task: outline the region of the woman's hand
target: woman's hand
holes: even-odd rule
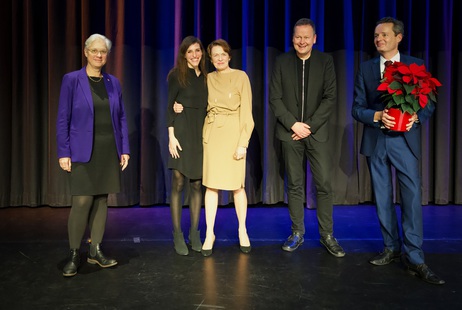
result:
[[[130,156],[127,154],[123,154],[121,155],[121,159],[120,164],[122,172],[124,169],[125,171],[125,169],[128,165],[128,160],[129,162]]]
[[[183,110],[184,109],[182,105],[182,104],[179,103],[175,101],[174,106],[173,104],[173,109],[175,113],[180,114]]]
[[[181,151],[182,151],[181,145],[180,144],[176,137],[172,135],[170,135],[169,138],[169,152],[173,159],[174,157],[175,159],[180,157],[178,150]]]
[[[64,158],[59,158],[59,164],[60,166],[64,171],[71,172],[71,158],[69,157],[62,157]]]
[[[244,159],[247,151],[247,148],[239,146],[240,147],[237,147],[235,152],[233,156],[236,160]]]

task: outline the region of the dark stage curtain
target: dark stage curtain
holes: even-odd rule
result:
[[[462,204],[462,114],[460,94],[462,87],[462,2],[454,0],[303,0],[173,0],[169,1],[131,0],[5,0],[0,3],[0,23],[2,31],[0,98],[1,102],[0,125],[0,207],[17,206],[70,206],[69,186],[66,174],[60,170],[56,153],[55,127],[58,99],[62,75],[84,66],[83,43],[91,33],[102,33],[115,43],[105,70],[119,77],[122,83],[130,133],[131,159],[128,169],[123,173],[122,192],[109,197],[111,206],[152,205],[169,203],[171,175],[166,165],[168,155],[165,113],[167,102],[167,74],[173,65],[176,51],[183,37],[195,34],[206,45],[219,36],[229,41],[233,49],[232,67],[246,70],[252,83],[255,126],[248,153],[246,188],[250,204],[286,202],[280,146],[274,135],[275,119],[268,105],[268,86],[275,57],[290,49],[293,23],[301,17],[310,17],[316,22],[318,39],[315,48],[333,54],[338,81],[338,104],[331,121],[335,164],[334,187],[336,204],[355,204],[372,201],[371,185],[365,158],[358,153],[362,128],[351,117],[355,73],[360,63],[374,56],[373,33],[377,19],[391,15],[405,22],[405,36],[400,48],[401,52],[422,58],[426,61],[427,67],[443,84],[439,89],[437,108],[432,120],[423,127],[422,204]],[[307,175],[307,206],[315,206],[311,176]],[[230,193],[224,192],[219,199],[223,206],[232,201]]]

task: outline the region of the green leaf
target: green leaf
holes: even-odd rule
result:
[[[399,82],[395,81],[393,81],[389,86],[389,88],[394,90],[401,89],[401,84]]]
[[[435,94],[432,92],[431,91],[428,95],[431,101],[432,100],[433,102],[437,102]]]
[[[392,97],[394,98],[393,99],[395,103],[399,105],[403,103],[405,103],[405,99],[403,95],[396,95]]]
[[[409,94],[414,90],[415,86],[416,85],[413,85],[403,84],[405,90],[407,94]]]
[[[414,95],[407,94],[405,97],[406,98],[406,102],[410,103],[408,104],[412,104],[415,103],[417,101]]]

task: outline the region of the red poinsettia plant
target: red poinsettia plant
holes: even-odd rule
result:
[[[386,104],[386,108],[397,108],[404,112],[411,114],[425,107],[429,103],[429,99],[436,103],[436,87],[443,85],[426,70],[425,65],[418,65],[414,63],[409,65],[399,62],[396,62],[386,67],[381,84],[376,89],[385,93],[381,96]]]

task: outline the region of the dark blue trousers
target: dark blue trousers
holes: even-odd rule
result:
[[[384,246],[394,251],[402,250],[412,264],[419,264],[424,263],[424,255],[422,250],[423,234],[421,196],[421,184],[419,160],[413,154],[407,144],[402,134],[396,133],[383,133],[378,139],[376,148],[373,154],[367,158],[371,174],[376,203],[377,211],[384,243]],[[395,169],[400,191],[401,221],[403,234],[402,243],[399,232],[399,226],[393,196],[392,165]]]

